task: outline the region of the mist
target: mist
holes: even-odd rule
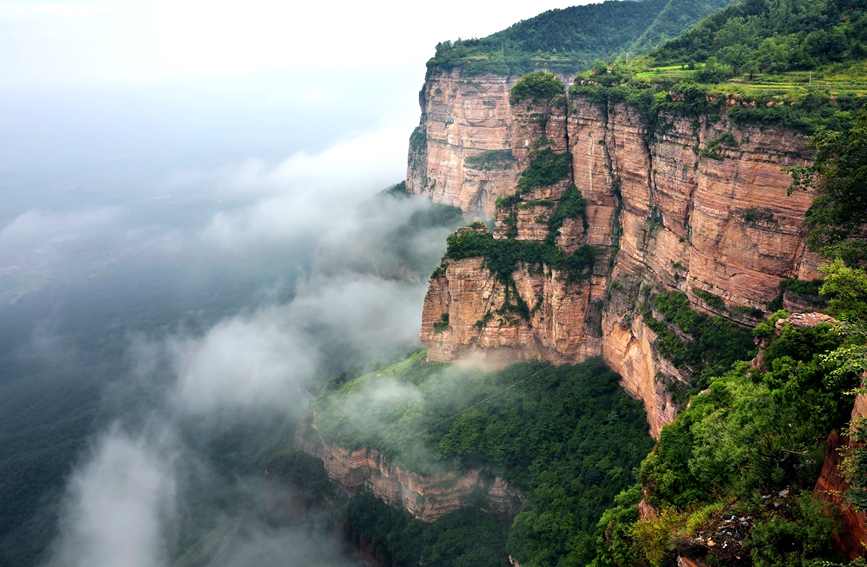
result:
[[[426,62],[438,41],[487,35],[541,11],[575,2],[525,3],[445,3],[434,10],[395,3],[296,6],[260,1],[239,5],[227,3],[85,0],[69,2],[1,2],[0,23],[8,33],[0,48],[0,112],[5,117],[0,139],[0,412],[0,440],[15,454],[0,464],[9,484],[0,502],[17,519],[0,532],[0,565],[139,566],[195,565],[238,524],[225,564],[252,565],[278,558],[285,564],[354,565],[316,517],[292,526],[261,521],[264,464],[272,452],[291,445],[296,426],[308,409],[307,399],[338,372],[388,360],[419,346],[418,328],[429,275],[441,257],[451,227],[423,221],[433,205],[425,199],[381,195],[381,191],[405,178],[408,137],[419,119],[417,93],[424,80]],[[348,409],[362,414],[365,403],[386,404],[388,389],[352,401]]]
[[[448,227],[415,225],[431,205],[427,199],[380,194],[395,175],[372,148],[402,150],[406,141],[386,128],[338,143],[319,153],[300,152],[271,167],[256,159],[211,169],[197,168],[174,173],[166,179],[167,196],[126,205],[59,212],[28,209],[0,231],[0,253],[18,268],[15,291],[6,292],[4,309],[16,311],[53,290],[64,289],[61,305],[77,305],[102,284],[122,295],[162,274],[166,281],[156,290],[187,286],[193,295],[214,295],[221,309],[204,308],[178,309],[169,324],[138,330],[126,322],[124,302],[111,318],[124,335],[126,370],[101,382],[102,431],[79,456],[60,499],[59,531],[45,558],[44,565],[170,565],[195,542],[188,538],[226,529],[246,505],[261,506],[263,461],[271,452],[292,444],[292,431],[307,410],[308,390],[316,391],[338,371],[389,358],[418,346],[418,328],[428,275],[443,252]],[[259,526],[253,512],[239,526],[244,529],[231,548],[232,564],[244,565],[288,552],[309,560],[311,540],[336,551],[330,565],[353,561],[341,555],[333,536],[317,523],[289,526]],[[60,328],[71,323],[60,307],[43,324],[39,341],[54,345],[67,339]],[[73,345],[64,351],[51,347],[60,364],[73,366],[82,355]],[[203,203],[183,196],[203,183],[211,187],[212,201]],[[158,214],[179,206],[198,213],[176,217]],[[243,290],[221,300],[220,293],[234,286]],[[396,230],[413,237],[395,239]]]

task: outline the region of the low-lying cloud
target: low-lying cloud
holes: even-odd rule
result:
[[[67,489],[67,499],[61,525],[61,536],[55,545],[49,567],[78,566],[155,567],[166,564],[165,528],[174,511],[176,488],[171,459],[160,446],[166,440],[149,438],[143,434],[132,438],[115,427],[98,438],[90,461],[73,475]]]
[[[318,248],[311,266],[292,270],[287,295],[273,292],[265,280],[259,290],[250,290],[251,302],[237,313],[203,329],[181,323],[159,336],[131,335],[129,355],[133,362],[126,386],[153,406],[103,433],[69,482],[61,527],[49,567],[72,565],[150,567],[167,565],[178,549],[169,533],[189,497],[184,479],[195,477],[200,485],[211,477],[240,486],[253,486],[244,475],[232,480],[208,461],[207,441],[192,450],[190,439],[180,440],[192,422],[206,435],[220,435],[236,424],[253,423],[270,415],[296,415],[304,407],[305,387],[315,390],[338,369],[386,358],[419,344],[418,329],[428,273],[439,259],[447,229],[440,226],[412,227],[415,217],[431,205],[424,199],[373,195],[400,177],[380,155],[404,152],[405,135],[381,132],[339,144],[318,155],[299,154],[272,168],[253,161],[233,168],[175,176],[171,186],[177,190],[202,184],[214,187],[225,204],[197,227],[150,222],[131,227],[110,216],[101,226],[115,228],[128,242],[142,236],[141,258],[158,258],[186,254],[191,260],[186,269],[195,269],[198,253],[210,267],[267,257],[262,251],[284,248],[288,256],[303,246]],[[237,564],[249,564],[257,558],[285,556],[312,557],[296,531],[251,526],[238,542]],[[22,230],[28,222],[37,227],[42,212],[15,220],[13,234],[33,235],[44,229]],[[110,395],[122,398],[123,385],[114,384]],[[115,243],[105,244],[110,257]],[[377,399],[368,403],[387,404],[389,400]],[[318,563],[333,565],[337,558]],[[219,507],[206,513],[221,514]]]
[[[403,163],[396,164],[392,157],[406,151],[406,136],[403,128],[387,127],[370,134],[339,143],[320,154],[310,155],[302,151],[272,168],[258,160],[250,160],[236,169],[216,172],[203,172],[176,177],[175,184],[194,183],[217,175],[219,191],[228,199],[243,199],[254,196],[259,198],[254,202],[232,210],[217,212],[202,232],[202,237],[207,241],[229,248],[244,248],[260,243],[309,235],[330,238],[343,236],[356,207],[371,196],[370,187],[383,188],[404,176]]]

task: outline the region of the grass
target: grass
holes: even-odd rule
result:
[[[834,63],[820,67],[812,71],[793,71],[778,73],[757,73],[751,78],[745,75],[712,85],[707,85],[720,94],[739,94],[747,98],[761,95],[774,94],[780,96],[782,100],[797,102],[813,90],[829,90],[830,96],[837,96],[843,93],[858,96],[867,96],[867,60],[857,60],[852,62]],[[645,67],[646,61],[640,58],[629,64],[634,70],[634,80],[642,81],[650,84],[693,80],[694,75],[702,68],[704,64],[697,64],[695,69],[685,69],[679,65],[655,67]],[[585,79],[591,75],[584,74]]]
[[[824,66],[813,71],[811,85],[809,72],[805,84],[803,71],[780,73],[772,75],[755,74],[752,79],[742,76],[721,82],[700,82],[693,80],[708,75],[700,64],[693,70],[680,67],[654,67],[650,58],[644,58],[613,65],[607,72],[578,74],[571,90],[573,95],[586,97],[596,103],[622,102],[635,107],[646,117],[650,126],[648,138],[652,137],[660,111],[680,112],[697,117],[702,115],[719,116],[726,113],[734,122],[790,127],[809,136],[822,127],[842,131],[852,127],[855,113],[867,100],[867,59]],[[705,157],[724,159],[721,153],[710,148]]]

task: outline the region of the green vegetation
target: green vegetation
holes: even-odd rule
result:
[[[345,383],[338,391],[315,401],[318,429],[326,441],[350,448],[366,445],[376,447],[399,465],[424,473],[444,464],[462,470],[481,467],[486,475],[500,476],[529,497],[510,529],[506,548],[491,553],[492,558],[503,558],[505,550],[524,565],[581,564],[592,558],[593,534],[600,515],[618,492],[635,482],[635,466],[651,447],[641,403],[629,398],[618,385],[618,377],[597,359],[578,365],[552,366],[546,363],[520,363],[494,373],[457,369],[425,361],[425,351],[419,351],[400,363]],[[427,528],[408,519],[405,512],[387,510],[365,500],[353,514],[373,514],[350,522],[362,537],[391,554],[408,553],[399,559],[393,555],[394,564],[416,564],[428,539],[422,529],[437,531],[453,522],[449,541],[470,542],[484,525],[483,518],[467,510],[462,520],[442,518]],[[483,545],[501,545],[496,524]],[[455,544],[460,549],[469,554],[469,547]]]
[[[439,322],[435,322],[433,326],[435,333],[441,333],[449,328],[449,313],[445,313],[441,315],[441,319]]]
[[[704,300],[707,305],[718,310],[726,310],[726,305],[723,299],[717,295],[699,288],[693,287],[692,292],[699,297]]]
[[[565,220],[570,219],[583,218],[586,210],[586,201],[576,187],[572,185],[561,198],[560,203],[556,211],[548,220],[549,232],[546,238],[546,244],[553,245]]]
[[[855,114],[867,98],[867,22],[863,0],[794,0],[783,2],[772,0],[742,0],[707,18],[689,32],[655,50],[648,56],[626,63],[619,61],[610,66],[598,65],[578,77],[573,92],[598,100],[607,99],[627,102],[651,117],[661,110],[670,110],[694,115],[727,113],[735,122],[785,125],[810,134],[823,127],[838,131],[851,129]],[[701,152],[706,158],[722,159],[719,148],[709,147]],[[614,93],[592,93],[604,87],[616,89]]]
[[[772,223],[775,221],[773,210],[766,208],[749,207],[741,216],[741,218],[746,225],[755,225],[763,223]]]
[[[595,103],[626,103],[638,110],[646,119],[650,128],[647,136],[652,136],[657,129],[660,112],[674,112],[697,118],[702,116],[719,117],[724,113],[736,123],[785,126],[810,134],[822,127],[838,130],[850,128],[855,113],[866,100],[861,92],[849,93],[831,89],[815,88],[767,89],[754,87],[744,82],[697,83],[692,76],[684,77],[688,72],[648,67],[649,61],[643,60],[627,65],[617,64],[603,77],[585,75],[579,77],[570,91],[573,95],[583,97]],[[616,86],[603,86],[604,78],[609,76]],[[736,101],[729,106],[726,101]],[[706,157],[714,157],[709,151]]]
[[[514,167],[515,161],[511,150],[491,150],[485,151],[479,154],[467,157],[464,162],[465,166],[473,169],[485,171],[494,170],[505,170]]]
[[[818,296],[820,289],[825,280],[820,279],[815,279],[810,281],[806,281],[795,279],[782,279],[779,285],[781,289],[800,294]]]
[[[706,157],[720,161],[724,159],[723,156],[718,153],[723,147],[738,148],[738,143],[731,133],[725,132],[707,144],[707,148],[701,151],[700,156]]]
[[[523,76],[517,82],[510,92],[510,101],[513,105],[524,101],[528,101],[535,106],[544,103],[550,103],[556,99],[561,101],[565,105],[565,96],[566,86],[553,73],[547,72],[534,72]]]
[[[390,196],[396,199],[410,198],[412,195],[407,188],[405,180],[398,183],[388,188],[381,192],[381,194]]]
[[[547,241],[530,241],[507,239],[494,239],[492,234],[475,230],[461,230],[447,238],[446,257],[457,260],[475,257],[485,257],[485,266],[504,284],[509,284],[511,275],[521,264],[538,269],[547,266],[561,272],[568,283],[577,283],[586,279],[593,264],[594,254],[591,248],[587,246],[581,247],[571,255],[566,254],[562,249]]]
[[[801,565],[814,558],[831,558],[829,544],[833,524],[824,505],[809,494],[821,468],[826,435],[846,421],[853,400],[843,394],[859,382],[859,373],[835,363],[834,351],[847,345],[863,345],[864,336],[827,323],[811,328],[784,327],[781,337],[772,337],[764,356],[765,371],[756,371],[747,363],[737,363],[730,371],[710,381],[709,392],[694,396],[688,408],[682,411],[674,423],[664,428],[658,445],[642,465],[641,480],[648,493],[650,503],[667,512],[666,537],[655,543],[642,536],[651,526],[629,514],[634,502],[621,503],[621,510],[608,512],[604,531],[616,535],[616,542],[601,540],[597,565],[659,565],[662,558],[674,553],[678,534],[697,535],[688,528],[689,519],[706,529],[732,515],[750,517],[754,525],[745,544],[756,565]],[[716,511],[709,517],[695,517],[710,505]],[[773,327],[773,320],[758,332],[766,336]]]
[[[383,559],[386,565],[395,567],[422,563],[427,566],[440,567],[464,566],[469,567],[502,567],[508,564],[508,556],[505,550],[510,521],[471,509],[462,509],[447,515],[430,524],[417,520],[407,511],[389,506],[367,491],[362,490],[337,511],[337,517],[344,523],[347,538],[354,544],[365,544],[371,546],[376,554]]]
[[[845,266],[843,259],[837,258],[830,265],[820,268],[825,280],[820,289],[820,293],[829,299],[829,307],[827,311],[833,316],[852,323],[867,322],[867,274],[864,269]]]
[[[545,148],[534,153],[527,167],[522,171],[518,181],[518,193],[525,193],[534,188],[550,186],[567,178],[571,174],[572,154],[569,152],[557,154],[550,148]]]
[[[422,126],[418,126],[413,131],[410,137],[410,147],[413,154],[417,155],[421,155],[427,150],[427,136],[426,132]]]
[[[867,5],[863,0],[789,0],[785,2],[770,0],[741,0],[707,18],[690,31],[664,45],[652,53],[658,64],[667,65],[709,61],[712,57],[731,74],[756,73],[763,71],[779,72],[795,69],[811,69],[823,64],[867,57],[867,20],[863,19]]]
[[[334,491],[321,460],[317,458],[297,450],[293,446],[275,452],[268,460],[265,465],[265,469],[268,473],[270,479],[278,481],[301,490],[307,496],[318,500],[334,497]]]
[[[435,56],[428,63],[429,72],[460,67],[464,77],[489,72],[503,74],[522,75],[542,68],[559,73],[572,74],[580,70],[588,69],[599,59],[611,59],[631,51],[633,56],[646,52],[666,39],[675,37],[706,16],[728,4],[732,0],[645,0],[638,2],[608,2],[548,11],[485,38],[443,42],[437,45]]]
[[[752,358],[756,353],[751,331],[720,316],[711,316],[693,311],[686,295],[680,292],[658,294],[653,302],[653,307],[662,317],[662,321],[654,318],[652,309],[646,308],[644,312],[644,321],[659,337],[655,346],[660,354],[678,368],[694,377],[690,392],[698,391],[706,387],[709,379],[724,372],[736,361]],[[690,339],[684,339],[673,331],[672,327]]]
[[[829,257],[839,257],[849,265],[864,265],[867,261],[867,238],[864,234],[864,227],[867,222],[867,154],[863,151],[867,144],[867,107],[858,112],[856,122],[850,131],[838,132],[820,129],[811,140],[811,147],[817,151],[814,161],[810,166],[789,168],[793,178],[792,189],[812,187],[818,190],[819,194],[808,211],[806,221],[809,231],[807,241],[810,250],[819,252]]]

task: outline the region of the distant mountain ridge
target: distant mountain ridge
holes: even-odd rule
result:
[[[597,59],[610,60],[620,56],[644,54],[668,39],[677,37],[707,16],[727,6],[733,0],[609,0],[604,2],[548,11],[484,38],[442,42],[438,45],[435,56],[428,62],[428,69],[450,70],[458,66],[467,75],[479,74],[488,72],[517,75],[543,68],[559,73],[570,74],[590,68]]]

